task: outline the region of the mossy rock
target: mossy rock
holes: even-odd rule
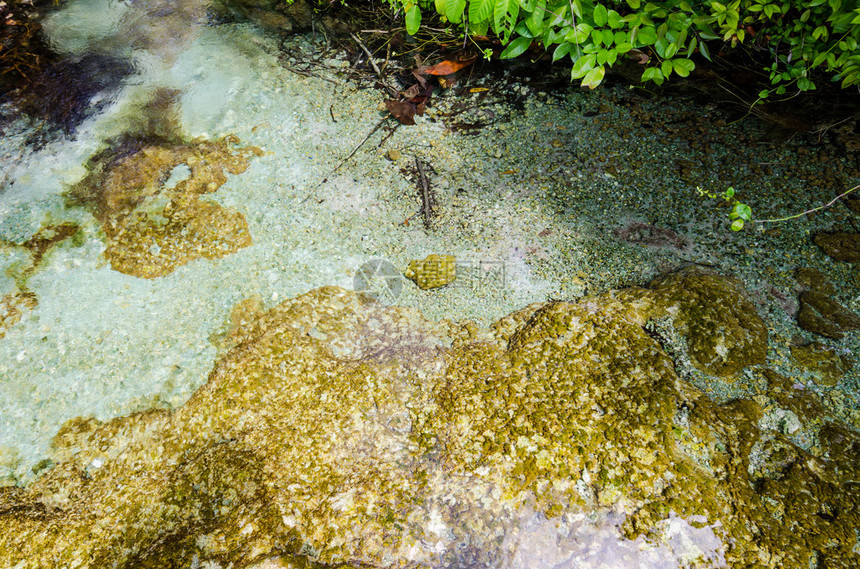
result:
[[[820,233],[814,236],[813,241],[823,252],[834,260],[852,263],[860,262],[860,234],[854,233]]]
[[[814,290],[801,292],[799,297],[800,307],[797,316],[798,325],[805,330],[828,338],[837,340],[843,338],[845,332],[853,330],[860,329],[860,316],[844,307],[837,301],[825,294]]]
[[[200,258],[217,259],[251,245],[252,241],[247,222],[241,213],[203,198],[205,194],[217,191],[227,180],[227,174],[239,175],[249,167],[248,158],[253,155],[262,155],[262,151],[255,147],[238,147],[238,139],[230,136],[213,141],[196,140],[186,144],[161,141],[131,149],[120,147],[100,155],[89,164],[90,173],[70,191],[70,198],[91,208],[103,227],[107,239],[106,256],[114,270],[142,278],[155,278],[170,274],[178,267]],[[188,176],[170,187],[167,183],[172,174],[184,167]]]
[[[694,363],[700,370],[719,376],[731,376],[745,367],[764,363],[767,353],[767,328],[757,312],[742,284],[736,279],[699,268],[693,267],[657,279],[652,285],[654,305],[652,309],[658,317],[668,316],[673,319],[675,327],[685,336],[689,353]]]
[[[791,346],[791,354],[798,366],[812,374],[818,383],[830,387],[835,386],[838,382],[853,366],[852,362],[845,356],[837,353],[819,342],[814,342],[805,345]]]
[[[441,255],[431,254],[422,260],[412,260],[404,274],[405,277],[413,281],[417,286],[423,290],[438,288],[450,284],[456,277],[456,258],[452,255]]]
[[[168,567],[210,562],[237,567],[269,566],[426,567],[455,566],[498,567],[536,546],[541,531],[572,536],[571,547],[601,518],[600,542],[689,567],[807,567],[812,559],[836,568],[856,567],[860,560],[855,548],[860,494],[856,484],[858,438],[854,432],[834,423],[821,440],[830,461],[821,460],[770,433],[759,431],[762,410],[751,400],[718,405],[677,376],[671,359],[642,327],[661,305],[654,294],[676,298],[672,279],[653,288],[612,292],[576,303],[556,302],[526,307],[484,330],[470,323],[430,322],[413,310],[363,303],[358,295],[333,287],[321,288],[238,322],[231,332],[231,348],[216,364],[207,382],[179,410],[146,412],[101,423],[92,419],[71,420],[54,440],[54,466],[28,487],[0,489],[0,566]],[[679,526],[704,539],[697,549],[680,551],[671,547]],[[772,460],[753,463],[752,449],[765,449]]]

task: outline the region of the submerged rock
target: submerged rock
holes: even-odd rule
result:
[[[674,325],[686,336],[687,346],[694,365],[701,370],[719,376],[731,376],[747,366],[764,363],[767,350],[767,329],[741,283],[735,279],[700,269],[690,268],[658,279],[651,285],[655,299],[655,309],[660,317],[665,314],[674,318]]]
[[[798,325],[803,329],[831,339],[841,339],[847,331],[860,329],[860,316],[844,307],[839,302],[824,294],[816,291],[812,290],[802,292],[799,297],[800,303],[800,309],[797,316]]]
[[[677,375],[672,360],[643,328],[648,319],[672,314],[699,362],[722,369],[737,369],[743,357],[757,358],[761,331],[753,309],[730,310],[722,304],[739,292],[735,280],[690,271],[658,280],[651,289],[627,289],[581,300],[533,305],[505,317],[486,330],[469,323],[430,322],[414,311],[365,303],[358,295],[333,287],[317,289],[260,314],[250,311],[231,329],[232,349],[218,361],[206,384],[179,410],[141,413],[101,423],[92,419],[70,420],[54,439],[56,466],[26,488],[0,489],[0,566],[163,567],[215,563],[221,566],[309,567],[315,564],[362,567],[515,567],[554,566],[603,567],[616,561],[673,567],[806,567],[813,562],[846,569],[860,563],[856,535],[860,437],[835,422],[820,427],[821,459],[806,453],[779,433],[761,429],[762,408],[750,400],[718,405]]]
[[[819,233],[813,237],[814,243],[827,255],[835,260],[852,263],[860,262],[860,234],[853,233],[835,233],[831,234]]]
[[[835,352],[819,342],[814,342],[804,345],[791,346],[791,354],[798,366],[811,373],[819,383],[830,387],[835,386],[845,373],[852,368],[852,364],[848,358]]]
[[[240,212],[203,199],[204,195],[215,191],[227,181],[227,173],[237,175],[248,169],[248,156],[263,153],[256,147],[237,148],[238,139],[229,136],[215,141],[197,140],[187,144],[162,141],[132,145],[132,149],[120,148],[99,157],[90,165],[91,173],[72,189],[70,196],[94,209],[107,237],[106,256],[114,270],[142,278],[153,278],[167,275],[180,266],[199,258],[216,259],[251,245],[251,238],[247,222]]]
[[[405,277],[411,280],[420,288],[424,290],[442,287],[453,282],[456,277],[456,258],[452,255],[440,255],[432,254],[421,260],[412,260],[404,274]]]

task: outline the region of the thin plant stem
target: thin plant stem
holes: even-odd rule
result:
[[[840,199],[859,189],[860,189],[860,185],[858,185],[837,196],[832,200],[826,204],[797,214],[786,217],[775,219],[755,220],[756,223],[773,223],[782,222],[798,218],[827,208],[833,205]]]

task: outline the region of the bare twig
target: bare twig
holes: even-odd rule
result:
[[[391,97],[396,96],[397,90],[389,86],[382,72],[375,62],[372,54],[368,49],[354,33],[350,32],[351,38],[356,42],[366,55],[370,64],[382,85]],[[386,65],[388,61],[386,57]]]
[[[376,74],[380,80],[384,82],[382,74],[380,70],[374,61],[373,56],[368,49],[354,33],[350,32],[351,38],[355,41],[368,57],[368,61],[373,68]]]
[[[332,175],[351,159],[356,153],[369,139],[375,132],[379,130],[388,119],[387,115],[379,121],[374,127],[353,149],[348,155],[344,158],[317,184],[312,188],[310,192],[299,204],[303,204],[313,197],[316,191],[320,186],[328,181],[328,177]]]
[[[425,227],[429,229],[431,225],[432,206],[431,201],[431,197],[429,183],[424,168],[423,162],[416,156],[415,161],[419,176],[420,188],[422,192],[422,208]]]

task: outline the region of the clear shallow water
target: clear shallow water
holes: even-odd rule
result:
[[[499,120],[476,137],[453,133],[442,111],[477,94],[447,92],[415,127],[399,127],[382,147],[378,131],[348,164],[333,171],[381,120],[381,94],[361,89],[336,71],[343,64],[335,58],[319,72],[336,83],[294,74],[279,61],[278,41],[248,24],[205,25],[206,3],[165,4],[72,2],[46,20],[45,28],[55,47],[72,55],[102,49],[129,58],[135,69],[118,91],[102,95],[102,109],[80,126],[74,139],[57,139],[37,150],[22,148],[25,131],[0,141],[0,155],[13,174],[0,196],[0,234],[7,244],[0,250],[0,294],[15,293],[31,256],[21,245],[48,225],[77,223],[79,234],[53,246],[25,280],[36,300],[0,338],[0,401],[4,410],[0,435],[0,474],[7,483],[29,484],[59,427],[72,417],[93,415],[102,420],[153,407],[178,407],[205,381],[220,351],[216,339],[230,324],[230,310],[243,299],[256,298],[262,308],[326,284],[351,288],[356,271],[369,259],[383,257],[399,268],[430,253],[453,254],[475,278],[437,291],[422,291],[406,282],[397,303],[418,308],[432,318],[471,319],[486,324],[529,303],[601,292],[611,287],[638,284],[689,261],[714,263],[744,279],[772,330],[774,362],[797,330],[790,312],[770,290],[792,295],[791,269],[802,264],[820,266],[837,285],[847,306],[860,310],[855,269],[830,262],[807,240],[807,232],[835,223],[838,212],[798,222],[779,234],[728,232],[721,210],[710,209],[677,174],[678,159],[701,158],[682,141],[642,125],[660,114],[716,113],[680,102],[631,101],[625,88],[544,94],[530,88],[522,109],[503,102],[482,102]],[[163,88],[178,92],[171,112],[184,139],[235,137],[262,150],[242,173],[233,174],[207,199],[243,214],[254,244],[217,259],[198,258],[159,278],[145,279],[114,271],[105,256],[105,231],[91,209],[70,206],[63,195],[86,175],[84,164],[110,141],[146,123],[145,106]],[[785,190],[803,187],[803,177],[785,174],[820,170],[813,158],[800,159],[791,145],[769,148],[764,159],[776,165],[748,195],[764,208]],[[415,182],[409,173],[413,155],[433,164],[431,179],[441,206],[432,232],[418,222]],[[633,222],[668,227],[685,238],[683,246],[624,243],[612,232]],[[702,166],[701,183],[722,184],[718,171],[740,171],[732,162],[737,131],[712,135],[711,171]],[[857,365],[833,392],[834,413],[856,420]],[[830,198],[833,188],[808,184],[793,207]],[[319,37],[298,36],[288,39],[290,47],[312,55],[323,48]],[[718,399],[743,392],[745,385],[708,384]],[[846,354],[858,353],[856,332],[838,345]],[[479,267],[502,267],[505,279],[489,278]],[[850,156],[834,157],[849,172]],[[403,156],[392,161],[392,148]]]

